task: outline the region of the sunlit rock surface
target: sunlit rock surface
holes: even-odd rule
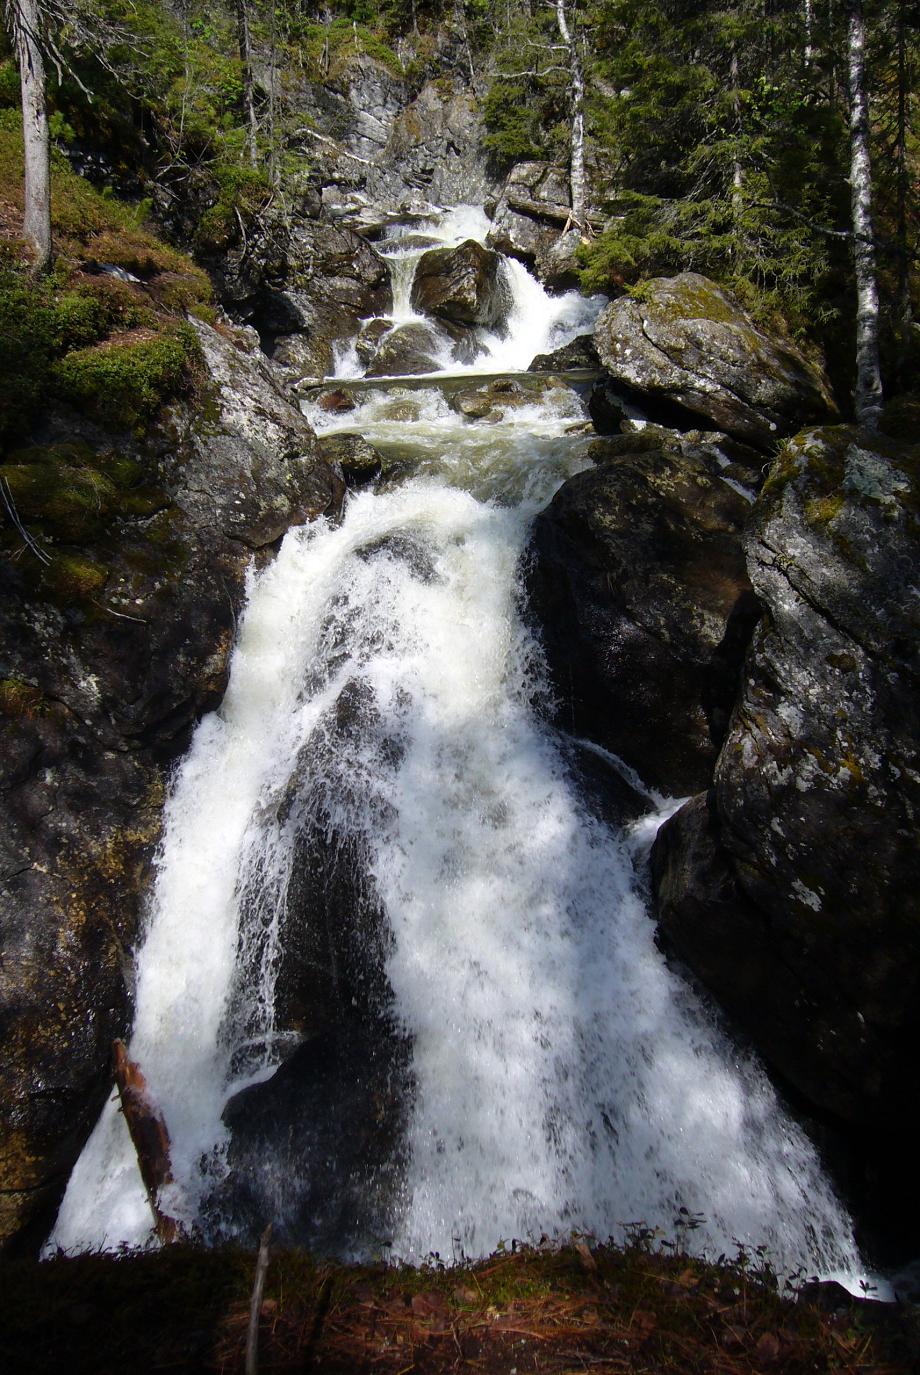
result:
[[[601,361],[614,381],[638,394],[675,403],[711,421],[714,427],[764,448],[808,422],[833,417],[835,409],[824,375],[788,339],[769,334],[753,323],[730,293],[697,273],[683,273],[675,277],[650,279],[634,294],[610,302],[598,320],[594,336]]]

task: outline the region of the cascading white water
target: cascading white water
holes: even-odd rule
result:
[[[444,341],[442,369],[456,374],[524,371],[536,355],[553,351],[592,329],[604,301],[601,297],[587,298],[573,290],[553,298],[520,261],[504,257],[502,271],[511,304],[505,328],[494,330],[478,329],[478,352],[475,360],[464,362],[453,355],[449,340]],[[445,213],[440,219],[418,223],[391,225],[380,247],[390,269],[392,304],[391,314],[385,318],[393,327],[425,320],[411,305],[411,289],[419,261],[428,247],[455,247],[469,239],[485,244],[491,224],[481,207],[464,205]],[[362,376],[364,369],[351,340],[338,345],[334,374],[341,379]]]
[[[585,412],[574,393],[559,387],[487,424],[469,424],[433,388],[408,394],[372,393],[346,418],[315,414],[326,427],[355,427],[386,451],[412,451],[415,475],[396,488],[352,497],[338,526],[323,521],[289,532],[275,561],[251,580],[225,702],[200,728],[171,790],[146,939],[137,959],[137,1019],[131,1045],[166,1116],[174,1146],[174,1212],[194,1223],[208,1195],[235,1169],[221,1112],[240,1084],[266,1078],[277,1064],[272,983],[302,814],[319,794],[328,831],[356,838],[389,934],[385,966],[394,1017],[412,1053],[401,1168],[386,1210],[392,1252],[412,1259],[488,1252],[502,1239],[587,1230],[603,1237],[634,1220],[670,1233],[682,1207],[706,1218],[689,1240],[700,1249],[732,1250],[734,1239],[769,1247],[776,1263],[851,1280],[863,1272],[848,1219],[825,1179],[813,1147],[782,1110],[760,1068],[730,1045],[697,998],[665,965],[654,943],[635,862],[636,840],[599,820],[579,793],[567,742],[544,726],[533,704],[543,692],[540,655],[518,606],[520,562],[529,522],[564,477],[586,466],[585,439],[566,433]],[[150,1218],[123,1120],[110,1103],[74,1172],[50,1245],[77,1248],[149,1242]],[[329,724],[356,683],[364,706],[341,730]],[[238,957],[254,942],[262,953],[241,995]],[[241,1036],[254,1030],[257,1054],[240,1056]],[[314,1167],[307,1153],[297,1166],[308,1179]]]

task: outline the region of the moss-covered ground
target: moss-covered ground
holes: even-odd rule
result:
[[[21,238],[23,190],[21,119],[16,109],[0,109],[0,318],[0,446],[18,443],[54,405],[69,404],[114,430],[142,433],[163,404],[192,389],[200,352],[186,312],[213,317],[210,281],[191,259],[163,241],[144,224],[145,207],[130,205],[100,191],[72,170],[63,156],[55,153],[52,172],[52,228],[55,258],[53,272],[38,278],[30,270],[29,254]]]
[[[917,1368],[916,1319],[878,1304],[783,1297],[768,1270],[743,1255],[716,1266],[639,1240],[623,1246],[589,1246],[585,1240],[561,1249],[513,1248],[475,1265],[444,1267],[436,1260],[422,1269],[321,1263],[300,1250],[283,1250],[272,1256],[261,1309],[258,1369],[262,1372],[383,1372],[394,1375],[452,1372],[567,1372],[751,1375],[755,1372],[901,1375]],[[255,1256],[243,1250],[205,1251],[179,1245],[155,1254],[67,1258],[0,1264],[0,1362],[8,1372],[113,1375],[126,1371],[243,1371]]]

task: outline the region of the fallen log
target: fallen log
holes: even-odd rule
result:
[[[151,1094],[139,1065],[129,1058],[124,1042],[116,1039],[113,1043],[113,1065],[115,1082],[120,1096],[122,1110],[137,1157],[139,1169],[153,1216],[156,1235],[163,1244],[169,1244],[180,1238],[181,1225],[162,1208],[160,1198],[162,1190],[172,1182],[170,1137],[165,1121]]]

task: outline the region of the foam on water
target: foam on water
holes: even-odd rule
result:
[[[221,1161],[233,1046],[221,1039],[239,935],[241,876],[265,832],[264,821],[321,715],[356,670],[404,746],[398,760],[377,768],[368,831],[384,800],[391,821],[371,844],[371,871],[395,937],[388,970],[401,1023],[412,1038],[416,1096],[409,1121],[410,1161],[394,1245],[406,1257],[486,1252],[504,1238],[587,1229],[603,1236],[632,1219],[670,1231],[681,1206],[707,1215],[696,1244],[726,1250],[735,1238],[769,1245],[780,1263],[854,1275],[860,1268],[846,1215],[833,1197],[811,1145],[783,1114],[762,1073],[734,1050],[657,953],[626,842],[584,810],[554,737],[539,725],[530,706],[538,655],[517,611],[516,568],[531,507],[497,507],[439,483],[417,481],[387,495],[357,497],[338,529],[319,524],[289,533],[276,561],[253,581],[223,708],[203,723],[172,790],[148,936],[138,961],[137,1023],[131,1045],[166,1116],[174,1144],[177,1210],[189,1221]],[[76,1169],[51,1244],[71,1248],[147,1241],[151,1228],[123,1121],[110,1107]],[[397,531],[423,541],[435,574],[424,579],[397,558],[369,564],[360,551]],[[355,652],[347,667],[322,666],[346,624]]]

